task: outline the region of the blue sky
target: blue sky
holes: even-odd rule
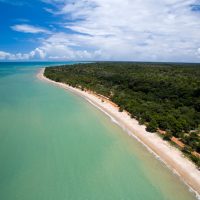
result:
[[[0,33],[0,60],[18,60],[22,61],[37,60],[45,61],[48,60],[62,61],[75,60],[110,60],[141,61],[192,62],[200,62],[200,0],[90,0],[0,0],[0,20],[1,24]]]

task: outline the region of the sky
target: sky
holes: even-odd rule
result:
[[[200,62],[200,0],[0,0],[0,61],[71,61],[75,60],[88,61],[140,61],[163,62]]]

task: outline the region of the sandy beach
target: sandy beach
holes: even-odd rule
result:
[[[195,165],[182,154],[179,150],[172,146],[167,142],[161,139],[157,134],[153,134],[146,131],[144,125],[139,125],[138,121],[132,118],[125,112],[119,112],[117,107],[112,103],[108,101],[102,101],[102,98],[96,95],[67,85],[62,83],[55,82],[49,79],[44,76],[44,68],[39,71],[37,76],[40,80],[48,82],[62,88],[70,91],[85,98],[91,104],[99,109],[110,117],[111,117],[112,121],[116,123],[123,129],[131,136],[135,138],[140,142],[151,152],[158,158],[163,162],[175,173],[179,176],[182,181],[189,186],[189,188],[193,190],[196,194],[198,199],[200,199],[200,172]]]

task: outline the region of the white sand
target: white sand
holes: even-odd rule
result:
[[[47,78],[43,75],[45,69],[41,69],[37,76],[40,80],[46,81],[60,87],[68,90],[74,93],[83,97],[92,104],[108,115],[121,127],[129,133],[129,134],[137,139],[144,145],[162,161],[174,172],[178,174],[183,181],[194,191],[200,200],[200,172],[195,165],[182,154],[179,150],[172,146],[167,142],[161,139],[157,134],[153,134],[146,131],[144,125],[139,125],[138,121],[134,119],[130,118],[130,116],[125,112],[119,112],[117,107],[116,107],[107,101],[102,102],[101,98],[95,95],[67,85],[62,83],[55,82]]]

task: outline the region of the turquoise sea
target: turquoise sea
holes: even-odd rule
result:
[[[179,180],[179,177],[175,175],[134,139],[130,137],[115,124],[111,122],[110,118],[85,101],[82,97],[77,96],[68,91],[38,80],[36,75],[40,67],[56,64],[54,63],[0,63],[0,200],[190,200],[195,199],[195,195]]]

